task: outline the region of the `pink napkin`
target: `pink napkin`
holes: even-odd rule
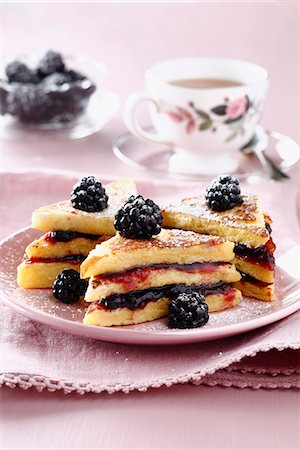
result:
[[[25,389],[33,386],[40,390],[75,392],[82,394],[89,392],[129,392],[135,389],[143,391],[150,387],[169,386],[176,383],[184,383],[259,388],[300,388],[299,368],[300,328],[300,312],[264,328],[226,339],[190,345],[176,346],[147,347],[112,344],[66,334],[25,318],[1,303],[1,349],[0,384],[12,387],[19,386]],[[67,198],[74,183],[81,174],[26,173],[6,173],[1,176],[2,200],[1,205],[2,237],[29,224],[32,210],[36,207]],[[266,210],[272,212],[274,240],[281,243],[277,255],[294,246],[300,234],[296,212],[297,189],[292,182],[285,184],[264,183],[245,186],[245,190],[260,193]],[[139,192],[155,199],[203,191],[203,185],[199,183],[143,182],[138,183]],[[104,183],[110,180],[98,176]]]

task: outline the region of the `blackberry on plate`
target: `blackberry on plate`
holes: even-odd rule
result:
[[[53,296],[64,303],[69,304],[73,303],[79,300],[80,297],[84,295],[88,284],[86,280],[81,280],[78,272],[72,269],[66,269],[61,272],[56,278],[52,286]]]
[[[122,236],[127,238],[148,239],[155,235],[159,234],[163,218],[159,207],[150,199],[145,199],[140,195],[136,196],[132,195],[119,211],[116,213],[114,225],[117,231],[119,231]]]
[[[72,191],[71,196],[71,201],[73,208],[88,212],[99,212],[107,208],[108,202],[108,197],[106,194],[105,190],[100,182],[96,180],[94,176],[87,176],[89,177],[84,177],[75,184]]]
[[[63,59],[61,54],[52,50],[50,50],[46,52],[46,53],[40,61],[38,65],[38,73],[43,77],[45,77],[54,73],[59,72],[64,72],[65,66]]]
[[[169,303],[169,315],[168,320],[170,328],[178,328],[183,329],[200,327],[206,324],[209,320],[208,307],[207,303],[204,300],[204,296],[196,291],[191,293],[183,293]]]
[[[205,198],[206,200],[206,204],[211,210],[220,212],[225,211],[231,209],[244,201],[242,197],[238,179],[235,178],[229,175],[221,175],[210,183],[206,190]]]
[[[39,82],[38,77],[34,71],[30,69],[27,65],[17,60],[15,60],[8,64],[5,69],[5,72],[10,83],[14,82],[19,83],[35,83]]]

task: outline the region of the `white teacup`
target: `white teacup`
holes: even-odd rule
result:
[[[245,145],[254,136],[255,128],[261,117],[268,85],[268,73],[263,67],[245,61],[222,58],[185,58],[165,61],[154,65],[147,70],[145,76],[146,91],[142,92],[136,92],[127,100],[125,108],[125,121],[127,126],[132,133],[144,141],[151,143],[168,145],[176,150],[170,162],[170,170],[185,172],[217,173],[234,171],[238,163],[237,150]],[[137,105],[143,101],[150,101],[150,116],[157,134],[150,133],[144,130],[139,126],[136,116]],[[205,87],[205,83],[210,83],[214,86]],[[190,86],[194,81],[198,87]]]

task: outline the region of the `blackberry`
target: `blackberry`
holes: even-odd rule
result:
[[[22,122],[31,123],[39,123],[44,122],[50,119],[52,112],[52,102],[50,98],[42,88],[38,86],[21,84],[7,94],[7,112],[12,115],[17,116]]]
[[[207,188],[205,197],[206,201],[206,205],[212,210],[222,212],[231,209],[237,205],[242,203],[243,201],[239,184],[239,181],[235,178],[228,175],[222,175],[217,178],[213,180]]]
[[[108,197],[105,192],[105,190],[100,182],[97,181],[94,176],[87,176],[89,177],[84,177],[75,184],[72,191],[71,196],[71,202],[74,208],[88,212],[98,212],[103,210],[107,208],[108,202]]]
[[[59,230],[55,231],[51,231],[50,233],[50,237],[56,241],[61,242],[66,242],[71,240],[77,237],[77,233],[72,231],[64,231]]]
[[[136,196],[131,196],[121,209],[116,213],[114,226],[116,230],[118,230],[123,237],[141,239],[148,239],[157,234],[161,231],[162,215],[159,207],[150,199],[145,199],[140,195]]]
[[[71,82],[71,78],[68,74],[64,73],[54,73],[48,76],[43,79],[43,84],[47,87],[54,87],[61,86],[64,84],[68,84]]]
[[[39,74],[43,77],[45,77],[54,73],[59,72],[64,72],[65,66],[63,59],[61,54],[52,50],[49,50],[40,61],[37,68]]]
[[[37,76],[35,72],[30,69],[28,66],[20,61],[16,60],[14,61],[13,61],[7,65],[5,71],[8,78],[9,82],[24,83],[36,83],[39,81]]]
[[[85,76],[79,72],[74,70],[69,70],[65,72],[70,78],[72,82],[81,81],[86,79],[86,76]]]
[[[169,306],[169,315],[168,319],[170,328],[179,328],[183,329],[188,328],[193,328],[200,327],[206,324],[209,320],[208,307],[207,303],[204,301],[204,297],[201,293],[193,292],[188,294],[186,293],[180,294],[176,299],[172,300]]]
[[[56,278],[53,284],[52,289],[54,297],[59,300],[66,304],[70,304],[78,301],[80,297],[84,295],[88,284],[86,280],[81,280],[78,272],[72,269],[66,269],[61,272]]]
[[[7,113],[7,100],[8,94],[7,83],[2,80],[0,80],[0,114],[3,115]]]

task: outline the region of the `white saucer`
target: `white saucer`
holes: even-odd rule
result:
[[[118,110],[120,105],[120,100],[117,94],[108,90],[103,90],[92,95],[86,111],[75,121],[69,123],[59,124],[54,124],[26,125],[19,122],[8,115],[2,116],[2,137],[5,139],[21,139],[26,140],[47,137],[55,137],[74,140],[86,137],[99,131],[114,117]]]
[[[168,164],[168,169],[170,173],[177,173],[189,175],[196,175],[196,176],[200,173],[209,176],[214,175],[218,175],[221,167],[223,173],[232,173],[236,171],[239,166],[239,162],[238,158],[229,158],[228,154],[224,155],[220,155],[214,158],[208,159],[204,157],[202,158],[195,155],[185,150],[177,149],[174,153],[170,158]]]
[[[254,175],[265,176],[264,171],[255,154],[246,154],[241,151],[236,151],[233,161],[232,167],[224,171],[223,165],[221,160],[216,161],[216,167],[203,166],[201,171],[201,164],[197,161],[193,161],[193,157],[186,152],[176,151],[174,149],[158,145],[146,143],[140,140],[129,132],[126,132],[118,137],[113,143],[113,149],[115,156],[126,164],[140,170],[146,170],[163,175],[167,175],[172,178],[204,179],[221,172],[229,172],[240,179],[244,179]],[[269,145],[265,152],[278,166],[284,172],[288,172],[299,160],[299,148],[297,143],[288,137],[276,132],[272,132],[268,134],[273,138],[269,140]],[[255,135],[256,141],[265,138],[266,132],[263,127],[258,126]],[[197,169],[195,173],[195,166]]]

